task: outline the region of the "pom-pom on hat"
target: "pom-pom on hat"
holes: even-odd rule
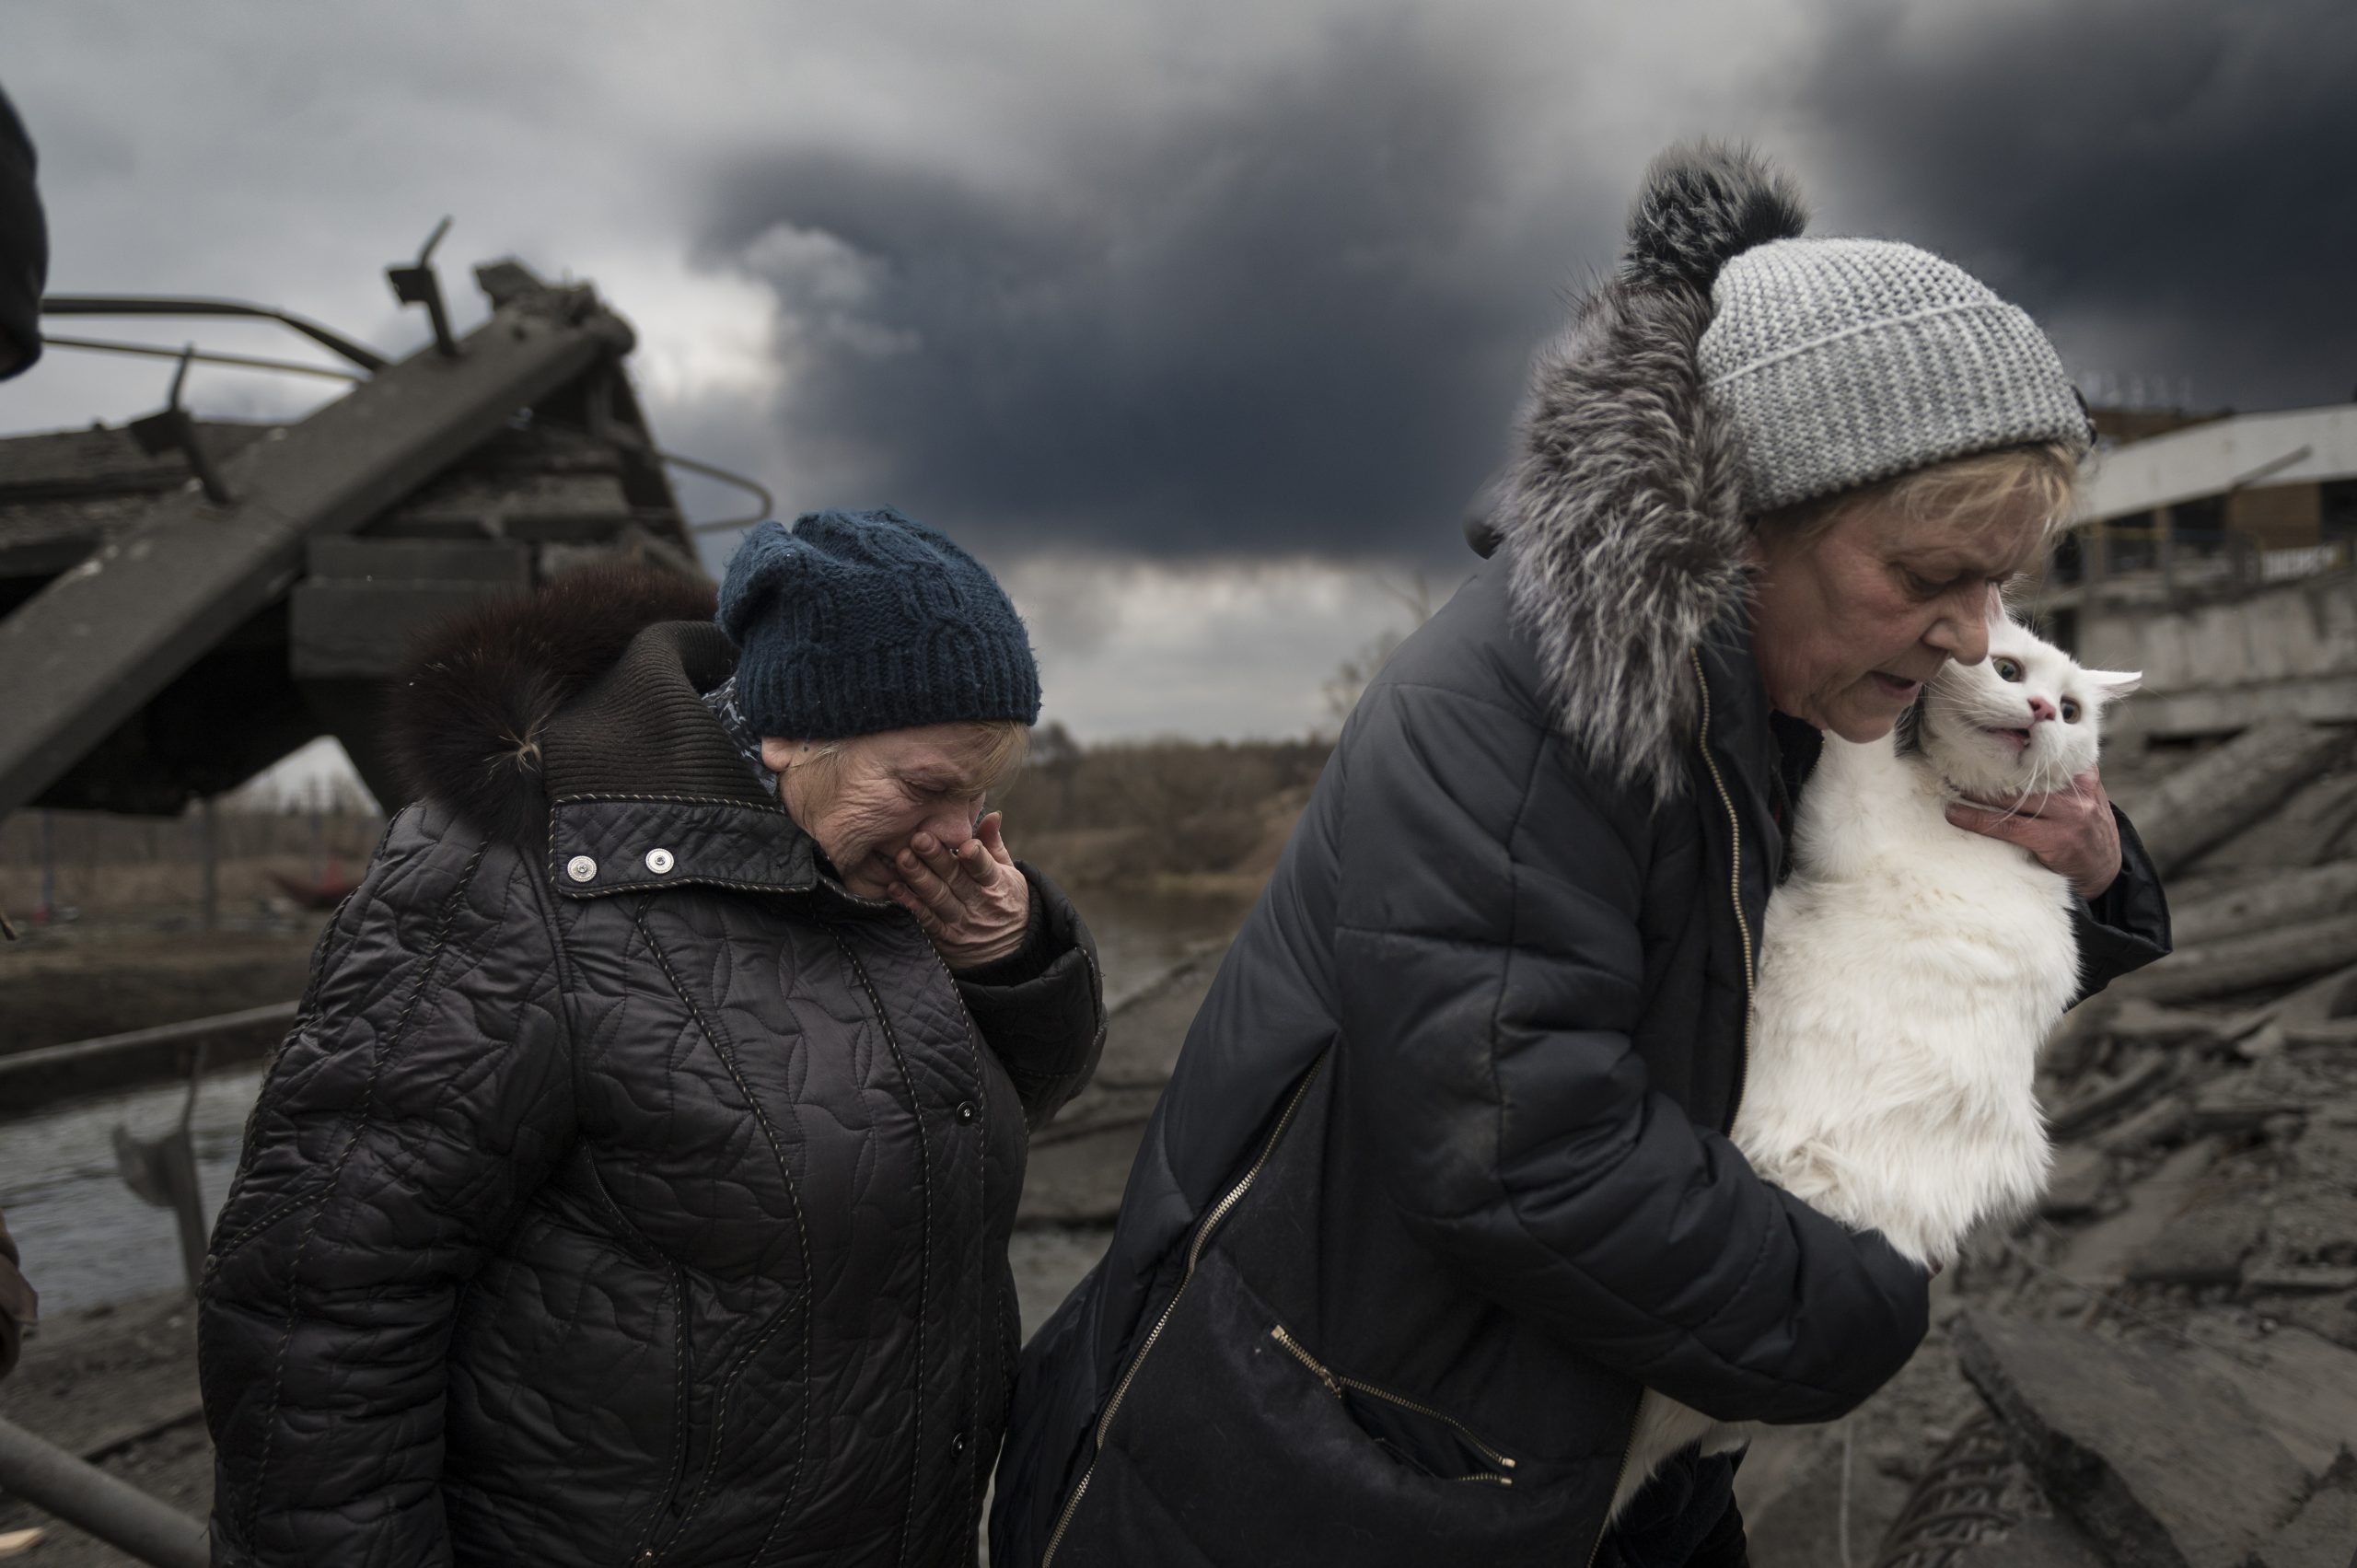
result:
[[[945,536],[888,507],[865,511],[828,510],[803,515],[790,529],[772,519],[751,529],[729,563],[720,594],[718,623],[737,645],[737,697],[747,724],[761,736],[827,740],[945,723],[1008,720],[1034,724],[1041,703],[1037,665],[1022,621],[993,574]]]
[[[1714,313],[1696,349],[1704,394],[1740,435],[1743,510],[1753,515],[1835,494],[1969,453],[2047,441],[2084,453],[2091,440],[2085,411],[2053,347],[2030,317],[1952,262],[1910,245],[1882,240],[1802,237],[1805,219],[1791,184],[1745,150],[1707,144],[1674,150],[1656,162],[1633,209],[1622,274],[1635,283],[1707,291]]]

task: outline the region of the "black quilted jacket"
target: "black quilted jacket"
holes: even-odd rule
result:
[[[202,1383],[218,1458],[213,1551],[222,1565],[966,1563],[1009,1395],[1016,1318],[1006,1254],[1028,1135],[1091,1071],[1104,1027],[1093,947],[1071,904],[1034,875],[1046,916],[1029,952],[995,971],[954,979],[905,912],[844,892],[695,696],[726,676],[734,653],[708,621],[649,626],[645,591],[591,582],[473,628],[412,688],[410,732],[431,793],[394,819],[371,868],[322,941],[302,1016],[270,1071],[209,1260],[200,1319]]]

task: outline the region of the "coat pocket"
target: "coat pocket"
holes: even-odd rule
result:
[[[1103,1426],[1094,1463],[1054,1547],[1054,1568],[1209,1563],[1260,1568],[1349,1562],[1360,1568],[1425,1568],[1438,1562],[1558,1565],[1596,1530],[1611,1480],[1593,1465],[1546,1462],[1509,1454],[1469,1422],[1327,1367],[1244,1283],[1225,1253],[1208,1250],[1148,1353],[1136,1363],[1125,1399]]]
[[[1397,1460],[1433,1479],[1511,1487],[1517,1461],[1480,1438],[1463,1423],[1411,1398],[1336,1372],[1325,1365],[1281,1323],[1271,1329],[1271,1338],[1319,1379],[1370,1439]]]

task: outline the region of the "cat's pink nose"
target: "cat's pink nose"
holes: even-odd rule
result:
[[[2032,696],[2028,699],[2032,725],[2054,719],[2058,714],[2055,706],[2044,697]]]

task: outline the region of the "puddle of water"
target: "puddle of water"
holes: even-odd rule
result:
[[[120,1122],[145,1138],[168,1131],[177,1121],[186,1090],[175,1083],[99,1100],[75,1103],[0,1125],[0,1204],[46,1316],[181,1286],[184,1283],[175,1219],[168,1210],[148,1206],[124,1185],[116,1167],[110,1132]],[[217,1214],[238,1159],[245,1121],[259,1091],[262,1070],[260,1063],[203,1077],[191,1123],[203,1195],[209,1212]]]
[[[132,1193],[117,1174],[110,1131],[120,1121],[143,1137],[161,1133],[176,1121],[185,1088],[176,1083],[61,1107],[30,1118],[0,1123],[0,1204],[46,1313],[59,1313],[180,1287],[183,1282],[175,1223],[169,1211],[147,1205]],[[1129,893],[1082,898],[1081,908],[1098,939],[1109,999],[1116,1000],[1146,983],[1200,943],[1230,935],[1242,914],[1236,900]],[[259,1091],[263,1067],[256,1064],[204,1077],[192,1121],[203,1193],[210,1212],[217,1214],[238,1156],[245,1121]],[[1027,1331],[1039,1321],[1101,1252],[1107,1234],[1090,1232],[1019,1235],[1014,1249]]]

